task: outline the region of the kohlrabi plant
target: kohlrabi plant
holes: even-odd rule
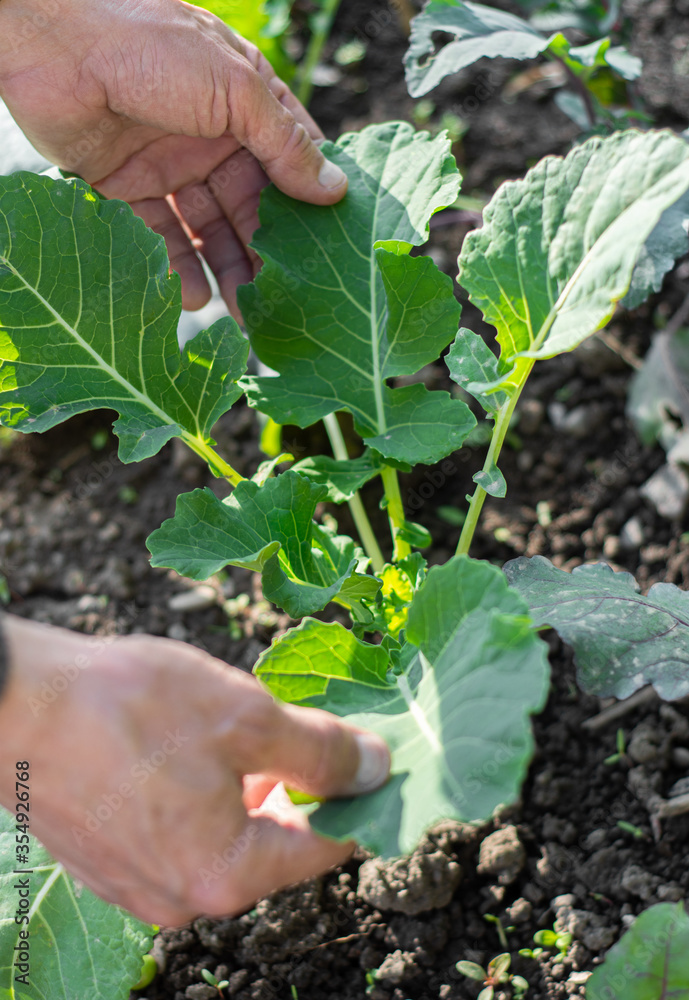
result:
[[[223,501],[209,488],[179,496],[174,514],[147,540],[153,563],[200,581],[230,565],[260,572],[264,596],[299,621],[259,658],[254,673],[278,699],[327,709],[383,736],[392,749],[392,774],[386,786],[366,797],[306,805],[314,829],[389,857],[410,852],[428,828],[442,818],[479,822],[518,797],[533,746],[529,716],[543,708],[548,688],[547,648],[538,629],[551,624],[573,645],[584,690],[621,697],[650,681],[670,699],[689,693],[689,598],[673,586],[657,585],[642,598],[631,577],[598,564],[567,574],[541,558],[513,560],[505,571],[469,556],[484,500],[506,495],[499,455],[533,365],[575,347],[605,325],[628,290],[647,286],[635,264],[662,214],[689,190],[689,146],[669,132],[622,132],[583,143],[564,159],[548,157],[520,180],[503,184],[484,213],[483,227],[467,236],[459,257],[458,282],[496,332],[496,352],[476,333],[462,327],[452,281],[422,252],[432,215],[455,200],[461,180],[444,135],[432,138],[403,123],[375,125],[322,147],[349,175],[349,194],[329,209],[303,204],[270,187],[263,195],[254,245],[264,264],[256,281],[239,292],[249,341],[232,319],[220,321],[178,350],[179,288],[161,240],[123,203],[102,200],[78,179],[54,180],[26,173],[0,179],[0,423],[21,432],[46,431],[74,414],[102,407],[116,410],[120,460],[131,463],[155,454],[172,438],[180,438],[233,488]],[[476,473],[456,556],[429,570],[420,551],[431,539],[405,512],[398,475],[418,463],[439,463],[460,448],[476,424],[470,398],[492,427],[485,463]],[[241,398],[277,423],[305,427],[324,420],[333,453],[292,464],[283,454],[255,470],[233,468],[216,449],[212,427]],[[34,914],[35,963],[54,982],[62,976],[57,894],[71,884],[62,871],[41,893],[43,910]],[[63,995],[123,997],[141,969],[127,964],[120,992],[89,968],[75,973]],[[0,916],[0,969],[11,970],[16,939],[11,883],[4,874]],[[373,529],[358,490],[376,482],[391,531],[387,544]],[[323,502],[349,504],[359,538],[349,538],[315,516]],[[451,391],[426,388],[418,373],[446,352]],[[334,602],[351,627],[310,617]],[[249,345],[273,375],[246,376]],[[351,419],[359,445],[345,440],[339,414]],[[85,921],[85,898],[72,893],[75,921]],[[127,925],[143,951],[149,940],[140,925]],[[9,853],[9,831],[0,840]]]
[[[593,35],[595,40],[574,46],[559,29],[545,35],[539,28],[547,26],[544,21],[538,26],[514,15],[488,6],[460,0],[429,0],[421,14],[413,20],[409,50],[405,56],[407,82],[410,94],[417,98],[434,89],[446,76],[457,73],[482,58],[531,59],[542,56],[561,66],[564,87],[556,92],[556,104],[585,132],[599,129],[608,130],[623,127],[631,121],[638,122],[651,120],[637,108],[631,108],[627,85],[640,77],[641,61],[609,37],[595,37],[599,29],[609,31],[616,19],[575,24],[577,28]],[[437,44],[438,35],[451,36],[446,44]],[[589,13],[595,9],[593,5],[585,4]]]

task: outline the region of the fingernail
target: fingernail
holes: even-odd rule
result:
[[[327,189],[334,189],[340,187],[346,179],[345,173],[335,164],[326,158],[319,172],[319,181],[320,185]]]
[[[360,733],[355,736],[359,750],[360,758],[359,767],[354,781],[352,790],[354,794],[364,793],[375,789],[382,785],[388,776],[390,768],[390,753],[385,743],[371,733]]]

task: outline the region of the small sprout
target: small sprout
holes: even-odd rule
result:
[[[509,947],[507,936],[507,934],[514,930],[513,926],[503,928],[501,921],[499,918],[492,914],[485,914],[484,919],[485,921],[494,925],[501,945],[505,949]]]
[[[647,834],[639,827],[624,820],[619,820],[616,824],[618,828],[634,837],[636,840],[648,840]]]
[[[527,958],[533,960],[537,960],[544,953],[544,949],[539,947],[534,949],[528,948],[524,948],[519,950],[518,954],[522,957]]]
[[[293,983],[290,988],[291,996],[294,1000],[298,1000],[298,992],[296,987]]]
[[[523,978],[522,976],[514,975],[511,980],[514,1000],[519,1000],[526,995],[530,987],[528,981]]]
[[[552,930],[547,929],[539,931],[535,934],[533,939],[535,943],[543,948],[550,950],[557,950],[562,957],[566,956],[573,940],[571,933],[559,931],[553,928]]]
[[[152,983],[153,980],[158,973],[158,966],[155,959],[151,954],[144,955],[140,978],[132,989],[137,990],[142,990]]]
[[[0,573],[0,604],[9,605],[11,598],[11,593],[8,581],[4,574]]]
[[[490,961],[486,969],[476,963],[468,961],[461,961],[456,964],[457,971],[469,978],[484,984],[484,988],[479,994],[477,1000],[493,1000],[495,988],[504,984],[510,983],[516,987],[515,996],[522,997],[525,991],[522,984],[528,989],[528,983],[520,977],[511,975],[509,969],[511,962],[511,957],[507,952],[497,956]]]
[[[626,759],[626,743],[623,729],[618,728],[616,736],[616,742],[617,752],[611,755],[605,759],[604,763],[609,766]]]
[[[368,969],[365,974],[366,988],[365,992],[367,996],[371,994],[372,991],[376,985],[377,979],[377,970],[373,969]]]
[[[201,972],[202,978],[210,985],[216,988],[220,997],[224,996],[223,995],[222,991],[229,986],[229,980],[224,980],[218,981],[215,975],[205,968]]]

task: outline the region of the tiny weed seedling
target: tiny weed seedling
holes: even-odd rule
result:
[[[511,958],[507,952],[494,957],[485,969],[478,964],[468,961],[461,961],[456,964],[456,970],[468,978],[482,983],[484,987],[479,994],[477,1000],[493,1000],[496,988],[507,985],[511,985],[513,997],[517,1000],[525,996],[529,988],[529,984],[523,977],[509,973]]]
[[[604,761],[605,764],[609,766],[628,760],[626,753],[626,743],[624,731],[622,728],[618,728],[616,735],[616,745],[617,749],[615,753],[607,757]]]
[[[562,958],[566,957],[573,941],[572,934],[568,932],[559,931],[554,928],[541,930],[535,933],[533,939],[535,944],[541,948],[546,950],[557,951]]]
[[[229,980],[224,980],[218,981],[217,977],[207,969],[201,970],[201,975],[205,982],[216,989],[220,997],[224,996],[223,991],[230,985]]]
[[[513,932],[515,928],[511,926],[504,928],[500,919],[496,916],[492,914],[484,914],[484,919],[485,921],[494,925],[500,942],[501,946],[506,949],[509,947],[507,936],[508,933]]]
[[[264,598],[299,622],[259,657],[254,673],[277,699],[326,709],[384,737],[392,750],[392,776],[383,788],[354,800],[303,803],[315,831],[389,857],[412,852],[427,828],[442,817],[477,822],[517,798],[534,748],[529,717],[543,708],[549,686],[547,647],[538,631],[550,624],[574,647],[580,686],[590,693],[625,697],[648,682],[669,699],[689,694],[688,597],[675,587],[658,584],[643,598],[632,577],[601,564],[564,572],[542,557],[513,560],[503,570],[469,556],[484,504],[507,494],[500,457],[528,377],[539,360],[570,351],[605,325],[629,290],[648,291],[648,276],[635,265],[658,221],[689,189],[689,146],[670,132],[621,132],[580,144],[565,158],[550,157],[499,189],[459,252],[457,281],[496,332],[495,349],[462,325],[452,282],[429,257],[410,253],[425,243],[432,214],[455,202],[461,180],[446,136],[418,133],[406,123],[385,123],[321,147],[349,176],[349,193],[339,205],[323,208],[292,200],[272,187],[264,191],[254,246],[264,265],[257,279],[238,293],[250,344],[273,375],[247,376],[248,342],[234,320],[220,320],[178,351],[179,279],[171,274],[163,242],[124,203],[101,200],[79,179],[57,180],[25,173],[0,178],[0,423],[18,432],[45,431],[77,413],[100,408],[116,409],[120,459],[127,463],[149,458],[176,436],[199,456],[230,493],[223,501],[209,488],[181,495],[169,519],[147,539],[153,563],[200,582],[232,565],[260,573]],[[487,446],[485,461],[473,476],[455,555],[430,570],[422,553],[432,540],[426,528],[411,520],[399,476],[416,465],[440,466],[444,480],[458,472],[448,457],[472,438],[479,414]],[[96,958],[72,992],[122,997],[139,975],[152,930],[84,894],[73,893],[84,950],[88,920],[97,925]],[[241,397],[276,426],[323,422],[333,453],[300,459],[276,453],[257,469],[235,469],[218,450],[212,427]],[[48,996],[71,969],[74,939],[52,894],[64,890],[68,878],[47,856],[36,882],[36,989]],[[359,491],[367,484],[378,489],[390,533],[387,541],[373,528]],[[481,972],[486,991],[509,979],[515,992],[524,988],[503,954]],[[348,505],[359,537],[340,534],[335,519],[317,516],[324,503]],[[416,376],[443,355],[452,391],[427,388]],[[17,936],[8,932],[0,945],[0,968],[11,969]],[[350,626],[313,617],[333,602]],[[12,926],[12,889],[0,894],[0,917]],[[14,818],[1,814],[0,838],[10,845]],[[346,441],[340,414],[355,431]],[[122,940],[120,953],[101,944]]]

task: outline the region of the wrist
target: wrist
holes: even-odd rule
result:
[[[64,708],[59,703],[61,694],[69,685],[68,677],[78,675],[78,664],[84,656],[84,637],[64,630],[42,625],[11,615],[2,615],[2,630],[7,666],[5,682],[0,699],[0,805],[12,801],[13,778],[12,767],[15,760],[31,760],[37,756],[49,759],[52,727],[47,723],[48,707],[53,721],[59,725]]]

